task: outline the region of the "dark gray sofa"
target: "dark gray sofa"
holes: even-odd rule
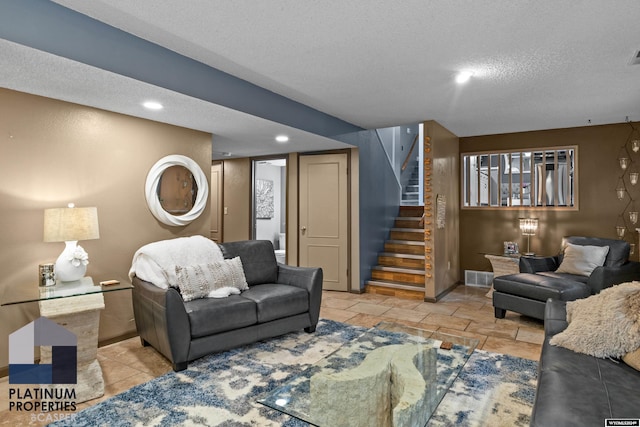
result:
[[[567,328],[566,315],[566,302],[553,300],[549,300],[546,305],[544,322],[545,326],[545,337],[538,369],[538,385],[530,425],[536,427],[563,426],[604,426],[606,418],[640,418],[640,372],[621,361],[606,359],[600,359],[549,344],[549,338]]]
[[[568,301],[586,297],[598,293],[603,289],[619,283],[640,279],[640,262],[629,261],[630,247],[627,241],[592,237],[571,236],[563,238],[560,255],[545,257],[521,257],[519,267],[520,273],[496,277],[494,281],[493,303],[495,318],[504,318],[507,310],[513,311],[542,320],[544,317],[546,300],[550,299]],[[562,261],[562,252],[568,243],[585,246],[610,246],[604,264],[594,269],[590,276],[585,276],[556,272]]]
[[[219,244],[225,259],[240,257],[249,289],[238,295],[232,295],[226,298],[203,298],[185,302],[176,288],[162,289],[137,277],[133,277],[133,305],[137,331],[143,344],[152,346],[171,361],[175,371],[185,370],[189,362],[214,352],[218,352],[301,329],[307,332],[314,332],[318,321],[322,294],[323,273],[321,268],[293,267],[277,263],[271,241],[243,241]]]

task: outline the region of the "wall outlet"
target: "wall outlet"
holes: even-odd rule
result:
[[[228,213],[228,207],[225,206],[224,209],[224,215],[227,215]]]

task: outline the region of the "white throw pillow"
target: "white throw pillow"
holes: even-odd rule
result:
[[[223,260],[226,265],[225,277],[226,281],[221,285],[223,286],[236,288],[240,291],[243,291],[249,289],[244,272],[242,263],[239,256],[234,258]]]
[[[198,264],[186,266],[175,266],[177,284],[184,301],[190,301],[195,299],[208,297],[211,292],[226,288],[230,288],[223,291],[227,296],[233,293],[238,293],[248,288],[241,261],[239,257],[232,258],[205,264]],[[220,297],[220,292],[212,294]],[[238,292],[231,290],[235,288]]]
[[[196,264],[198,265],[181,266],[175,265],[176,284],[180,291],[182,297],[185,302],[200,298],[203,298],[207,296],[211,289],[211,278],[212,276],[209,270],[210,264]]]
[[[603,266],[607,255],[609,251],[609,246],[599,246],[577,245],[568,243],[564,251],[562,263],[556,271],[558,273],[568,273],[577,275],[590,276],[594,269],[599,266]]]

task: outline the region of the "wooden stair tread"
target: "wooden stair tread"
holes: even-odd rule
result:
[[[406,267],[401,267],[385,266],[377,265],[373,267],[374,270],[401,273],[421,275],[425,275],[425,269],[412,268]]]
[[[400,282],[389,281],[377,280],[369,280],[364,284],[371,285],[383,287],[387,287],[400,289],[413,290],[417,290],[424,289],[424,286],[418,285],[419,284],[413,285],[409,284]]]
[[[394,252],[383,252],[378,254],[379,257],[387,257],[404,258],[420,260],[425,260],[425,255],[410,254]]]
[[[419,215],[421,216],[424,212],[424,207],[422,206],[412,205],[414,206],[400,206],[400,210],[398,216],[403,217],[407,216],[411,216],[411,217]]]
[[[403,240],[402,240],[387,240],[386,242],[387,244],[406,245],[419,245],[423,246],[425,245],[424,241]]]
[[[425,276],[431,265],[426,263],[424,233],[424,228],[420,227],[424,212],[424,207],[419,204],[419,199],[407,199],[418,194],[413,192],[418,187],[407,187],[403,196],[403,206],[400,206],[398,214],[395,218],[395,227],[390,229],[389,240],[384,241],[384,250],[378,253],[378,265],[371,267],[371,278],[365,282],[366,287],[371,292],[383,295],[401,295],[405,297],[420,299],[424,299],[425,283]],[[413,206],[407,205],[413,202]]]

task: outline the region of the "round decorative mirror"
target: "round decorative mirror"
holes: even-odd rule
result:
[[[165,224],[173,226],[185,226],[200,216],[205,208],[209,190],[206,177],[199,165],[191,159],[182,155],[170,155],[161,159],[153,165],[148,174],[145,185],[145,195],[149,209],[158,220]]]

